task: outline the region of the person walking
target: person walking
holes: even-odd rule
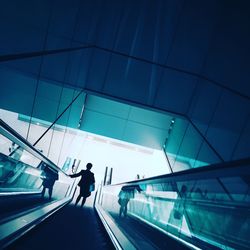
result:
[[[91,163],[87,163],[86,168],[86,170],[82,170],[78,173],[70,175],[68,175],[72,178],[80,177],[81,175],[81,178],[78,184],[78,185],[80,188],[80,192],[76,200],[75,206],[77,205],[81,198],[83,198],[82,201],[81,208],[85,204],[87,197],[89,197],[91,195],[91,191],[94,191],[93,186],[95,183],[94,173],[93,173],[89,170],[92,168],[92,164]]]

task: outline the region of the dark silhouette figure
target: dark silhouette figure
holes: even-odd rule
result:
[[[78,185],[80,188],[80,192],[76,200],[75,206],[77,205],[81,198],[81,197],[83,198],[82,201],[81,208],[85,203],[86,199],[91,195],[91,191],[93,191],[92,185],[96,182],[95,181],[94,174],[89,170],[92,168],[92,164],[90,163],[89,162],[86,166],[86,170],[82,170],[78,173],[76,174],[68,175],[72,178],[75,178],[81,176],[81,178],[78,184]]]
[[[118,200],[119,206],[120,204],[119,217],[122,217],[122,214],[125,218],[127,215],[127,206],[130,199],[130,196],[128,191],[123,187],[122,187],[118,195],[119,199]]]
[[[48,189],[49,197],[50,201],[52,197],[52,195],[53,187],[56,180],[58,180],[58,173],[51,169],[47,166],[45,166],[43,170],[43,174],[42,177],[43,181],[42,186],[43,184],[43,189],[41,194],[43,199],[45,194],[46,189]]]
[[[118,200],[119,206],[120,204],[119,217],[122,217],[122,214],[125,217],[127,217],[127,207],[130,200],[130,199],[134,198],[135,192],[136,189],[139,192],[143,191],[142,190],[139,185],[132,185],[130,186],[123,186],[120,191],[118,195],[119,199]]]

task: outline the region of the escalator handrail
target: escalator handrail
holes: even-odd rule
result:
[[[67,176],[65,172],[61,170],[58,166],[46,157],[30,143],[23,137],[13,129],[1,119],[0,120],[0,132],[6,137],[12,141],[13,141],[27,151],[45,163],[51,168],[58,172],[60,172],[65,175]]]
[[[228,171],[223,171],[220,177],[217,172],[216,178],[221,177],[228,176],[226,175],[230,174],[228,170],[233,169],[237,168],[237,170],[241,167],[249,167],[250,165],[250,158],[244,158],[246,159],[237,160],[215,164],[210,165],[202,167],[194,168],[176,172],[163,175],[156,176],[142,179],[119,183],[105,186],[114,186],[140,184],[151,184],[159,181],[163,179],[165,179],[163,180],[169,179],[169,181],[173,181],[188,180],[188,177],[191,177],[197,174],[203,174],[202,177],[207,178],[212,178],[207,174],[210,172],[225,170],[226,170]],[[237,175],[240,175],[239,171]]]

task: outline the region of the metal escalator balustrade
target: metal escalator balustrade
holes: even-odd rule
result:
[[[39,151],[36,149],[0,119],[0,196],[29,193],[41,193],[44,184],[53,178],[55,179],[53,187],[53,197],[59,198],[63,198],[66,194],[72,182],[65,174],[65,173]]]
[[[66,175],[65,173],[21,136],[4,122],[0,118],[0,247],[7,245],[42,220],[70,201],[73,192],[72,188],[73,180]]]
[[[250,158],[243,160],[220,164],[212,165],[180,172],[141,180],[114,185],[104,186],[97,199],[98,205],[119,225],[121,221],[121,229],[126,235],[126,229],[122,227],[122,223],[128,218],[134,218],[145,223],[177,240],[182,242],[185,246],[195,249],[249,249],[250,242],[249,238],[250,230]]]

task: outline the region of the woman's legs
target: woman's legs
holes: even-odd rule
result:
[[[82,202],[81,205],[82,208],[85,203],[88,196],[89,197],[91,193],[87,190],[87,192],[85,189],[81,188],[80,191],[80,192],[76,200],[75,206],[77,205],[81,198],[82,196],[83,198]]]
[[[86,197],[83,197],[81,207],[83,207],[83,205],[84,205],[86,201]]]
[[[79,194],[76,200],[75,207],[77,205],[81,198],[81,194]]]

